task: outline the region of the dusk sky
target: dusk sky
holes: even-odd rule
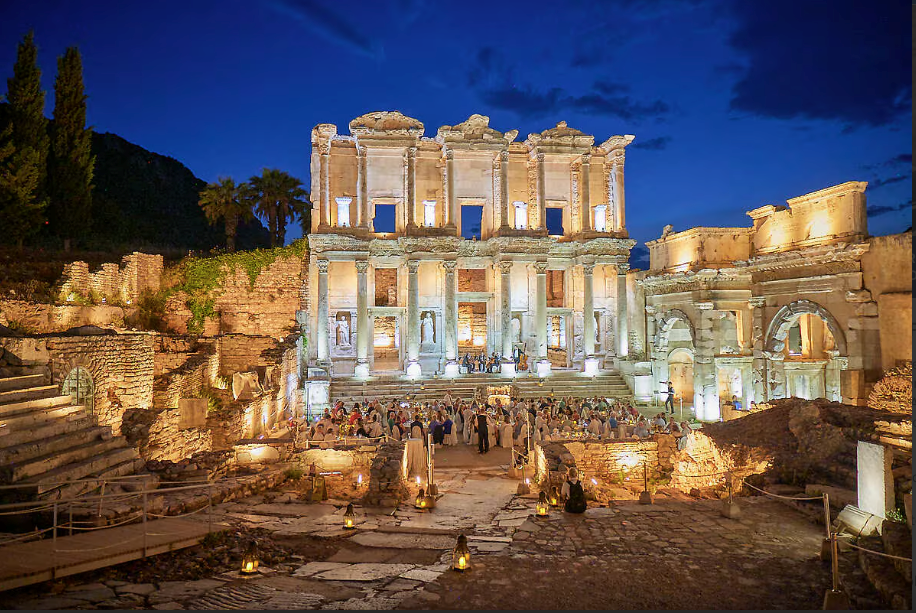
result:
[[[912,225],[911,5],[897,0],[735,0],[504,2],[277,0],[105,1],[0,0],[0,68],[11,77],[17,42],[34,27],[50,117],[57,57],[73,44],[82,52],[90,122],[98,132],[113,132],[149,150],[178,159],[205,181],[225,174],[242,181],[266,166],[286,170],[309,184],[310,131],[316,123],[336,123],[343,134],[350,119],[373,110],[398,110],[423,122],[430,137],[440,125],[460,123],[473,113],[487,114],[497,130],[519,129],[519,141],[562,120],[602,141],[612,134],[636,134],[626,159],[627,227],[640,243],[658,237],[666,223],[680,230],[695,226],[750,226],[746,211],[848,180],[868,180],[869,231],[876,235],[898,232]]]

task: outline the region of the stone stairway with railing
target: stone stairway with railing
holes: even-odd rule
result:
[[[590,377],[576,371],[554,370],[549,376],[543,379],[523,373],[514,379],[496,374],[477,373],[464,375],[451,379],[442,377],[411,380],[401,375],[384,375],[361,379],[350,377],[334,377],[330,383],[330,398],[332,403],[341,400],[348,403],[378,399],[404,398],[409,394],[411,399],[421,402],[441,400],[447,391],[455,398],[472,399],[476,394],[485,395],[487,386],[513,385],[519,397],[528,398],[552,395],[556,397],[570,396],[579,397],[603,396],[613,398],[630,398],[632,394],[621,375],[615,371],[602,371],[596,376]]]
[[[70,395],[61,395],[58,385],[52,383],[48,364],[23,364],[0,367],[0,485],[21,485],[29,487],[0,490],[0,501],[25,500],[36,498],[57,498],[77,495],[96,485],[84,482],[68,484],[63,482],[121,476],[135,473],[143,468],[144,463],[136,449],[130,446],[124,437],[114,435],[110,426],[100,426],[96,418],[83,406],[75,403]]]

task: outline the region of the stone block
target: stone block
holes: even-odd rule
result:
[[[858,507],[864,511],[875,515],[883,519],[888,511],[893,510],[895,500],[893,475],[892,470],[893,450],[880,445],[859,440],[857,448],[857,463]]]

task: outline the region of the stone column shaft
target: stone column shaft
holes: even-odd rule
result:
[[[321,192],[319,210],[319,225],[325,227],[329,225],[330,214],[329,195],[329,153],[330,147],[321,147],[320,160],[320,186]]]
[[[544,153],[538,153],[536,157],[537,163],[537,197],[538,219],[538,229],[546,229],[546,210],[545,187],[545,178],[544,157]]]
[[[328,293],[328,260],[320,259],[316,261],[318,270],[318,294],[317,323],[317,358],[319,363],[326,363],[329,359],[329,335],[328,320],[329,316]]]
[[[408,147],[405,152],[405,196],[404,200],[406,209],[406,218],[407,228],[412,229],[417,226],[415,219],[416,215],[415,183],[416,165],[416,147]]]
[[[419,260],[411,260],[407,262],[408,270],[407,323],[408,328],[407,333],[407,357],[409,362],[418,362],[419,354],[419,289],[418,276]]]
[[[580,206],[581,216],[582,231],[590,231],[593,227],[591,218],[590,193],[589,181],[590,179],[590,154],[584,154],[582,158],[580,176],[580,184],[579,188],[581,204]]]
[[[535,313],[536,325],[537,356],[538,360],[547,359],[547,284],[546,279],[548,266],[546,262],[538,262],[535,264],[536,278],[536,309]]]
[[[618,162],[615,162],[613,170],[615,173],[616,186],[615,201],[615,218],[616,226],[615,230],[622,231],[625,229],[625,200],[624,177],[624,159],[622,151],[619,156]]]
[[[444,310],[444,334],[445,356],[448,361],[457,360],[458,354],[457,332],[458,320],[458,312],[456,280],[457,261],[446,261],[442,263],[444,271],[444,297],[445,301]]]
[[[617,345],[617,356],[619,359],[624,358],[628,355],[628,346],[627,295],[626,272],[629,268],[629,264],[621,264],[617,266],[617,295],[616,299],[617,325],[616,337]]]
[[[752,374],[752,381],[754,397],[754,401],[758,403],[769,400],[767,392],[767,361],[764,351],[764,315],[765,299],[761,297],[752,297],[749,302],[752,312],[752,318],[751,343],[753,351]]]
[[[358,364],[368,363],[368,351],[370,331],[369,328],[368,305],[368,287],[367,272],[369,265],[368,261],[360,260],[355,262],[357,273],[357,337],[356,344]]]
[[[509,222],[508,181],[508,151],[502,151],[497,155],[494,166],[494,186],[496,187],[494,197],[499,203],[500,229],[509,228]]]
[[[367,151],[365,147],[357,147],[357,198],[358,226],[361,228],[368,228],[369,224],[369,211],[367,193]]]
[[[513,345],[511,331],[511,275],[512,261],[502,261],[498,264],[501,277],[500,307],[501,323],[501,353],[504,360],[510,357],[512,353]]]
[[[450,228],[457,228],[458,222],[458,213],[454,187],[454,167],[453,152],[450,150],[445,150],[445,163],[443,192],[443,198],[445,199],[447,218],[446,223],[446,227]]]
[[[593,296],[593,276],[594,264],[585,264],[583,267],[584,291],[583,296],[583,354],[584,358],[589,358],[594,356],[595,350],[595,324]]]
[[[695,407],[698,419],[707,420],[718,420],[720,416],[716,375],[716,366],[714,361],[715,345],[713,314],[713,302],[700,302],[696,304],[699,309],[699,319],[695,328],[696,337],[695,342],[694,381]]]

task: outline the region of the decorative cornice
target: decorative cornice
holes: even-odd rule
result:
[[[316,265],[320,274],[327,274],[329,265],[329,261],[325,259],[316,259]]]

